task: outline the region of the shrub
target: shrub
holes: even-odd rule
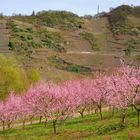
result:
[[[127,44],[127,48],[125,50],[125,54],[126,56],[130,56],[132,52],[132,50],[133,52],[135,48],[134,45],[138,43],[136,41],[132,39],[133,40],[128,41]]]
[[[30,35],[28,36],[27,37],[28,40],[32,40],[34,38]]]
[[[99,50],[99,48],[97,44],[96,40],[93,34],[93,33],[86,32],[82,32],[81,35],[87,40],[88,40],[91,45],[93,50]]]
[[[39,81],[40,79],[41,81],[41,77],[39,73],[36,69],[32,69],[28,72],[30,73],[28,75],[30,76],[28,76],[31,83],[35,83]]]
[[[41,35],[42,33],[42,39],[41,40],[43,43],[45,45],[49,48],[55,49],[56,51],[63,52],[65,51],[65,41],[64,40],[59,33],[53,33],[46,31],[44,34],[42,31]]]
[[[8,46],[10,50],[12,50],[16,47],[15,46],[13,42],[9,42]]]
[[[37,47],[37,44],[33,41],[32,40],[31,45],[34,49],[35,48]]]
[[[31,28],[26,28],[26,30],[24,31],[31,33],[33,33],[33,29]]]
[[[22,35],[21,34],[20,39],[23,41],[27,41],[28,40],[27,37],[28,36]]]
[[[113,131],[117,131],[122,129],[125,127],[123,127],[119,124],[111,124],[108,126],[103,126],[97,130],[97,134],[101,135],[106,134]]]
[[[0,84],[1,82],[0,87],[0,98],[2,99],[8,96],[8,95],[11,90],[15,91],[15,93],[19,93],[23,91],[27,88],[28,84],[28,82],[26,74],[23,68],[20,67],[17,62],[15,58],[11,57],[8,58],[4,56],[0,56]]]

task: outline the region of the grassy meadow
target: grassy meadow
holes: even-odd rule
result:
[[[99,114],[92,113],[94,114],[84,116],[84,118],[79,117],[77,118],[71,118],[64,122],[60,121],[57,124],[57,132],[56,136],[53,132],[52,122],[50,120],[48,123],[46,128],[44,128],[44,123],[39,124],[39,123],[26,126],[24,130],[20,127],[16,128],[9,129],[11,130],[1,131],[0,134],[0,140],[129,140],[127,139],[134,140],[139,140],[140,138],[140,128],[137,127],[137,121],[136,114],[134,111],[130,113],[130,111],[127,112],[127,114],[126,123],[124,127],[121,126],[119,122],[120,122],[120,112],[116,111],[114,117],[111,117],[111,112],[104,112],[103,115],[104,119],[101,121],[99,118]]]

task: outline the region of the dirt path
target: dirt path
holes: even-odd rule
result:
[[[79,55],[77,54],[91,55],[96,55],[109,56],[116,56],[120,57],[124,56],[124,52],[120,53],[122,52],[115,53],[117,52],[107,53],[109,52],[101,52],[97,51],[87,52],[89,51],[86,52],[82,51],[76,52],[72,51],[68,51],[67,54],[75,54]]]
[[[95,19],[88,20],[85,22],[87,30],[91,32],[93,32],[97,34],[101,33],[109,29],[107,29],[107,28],[109,24],[107,18],[102,18],[97,20]]]

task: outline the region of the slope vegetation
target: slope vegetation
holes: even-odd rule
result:
[[[7,20],[1,20],[2,24],[0,26],[1,28],[8,28],[10,40],[6,37],[7,35],[4,29],[0,29],[2,36],[0,40],[1,47],[0,51],[4,53],[14,52],[18,57],[25,67],[27,71],[32,68],[36,68],[42,74],[43,78],[59,80],[75,78],[81,76],[85,76],[86,71],[81,72],[81,68],[86,68],[94,71],[99,70],[104,70],[115,67],[120,65],[120,57],[123,57],[128,63],[132,63],[136,65],[140,65],[140,26],[139,7],[132,7],[123,5],[114,9],[113,9],[108,13],[101,16],[95,19],[93,18],[82,18],[77,15],[70,12],[62,11],[41,11],[35,15],[34,11],[31,16],[23,16],[19,15],[11,17]],[[60,61],[52,62],[52,58],[59,58]],[[70,70],[69,67],[74,67],[75,70]],[[8,22],[8,26],[6,27],[6,24],[3,22]],[[5,46],[9,46],[10,51],[7,49],[9,48]],[[87,71],[87,75],[89,75],[89,71]],[[5,52],[3,50],[6,48]]]

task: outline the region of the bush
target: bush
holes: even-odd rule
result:
[[[132,39],[133,40],[128,41],[126,45],[127,45],[127,48],[125,50],[125,54],[126,56],[130,56],[133,51],[135,50],[135,46],[137,43],[137,41]]]
[[[28,40],[27,37],[28,36],[22,35],[21,34],[20,39],[23,41],[27,41]]]
[[[28,75],[30,76],[28,76],[31,83],[35,83],[41,80],[41,77],[39,73],[36,69],[32,69],[28,72],[30,73]]]
[[[119,124],[111,124],[107,126],[103,126],[97,130],[97,134],[101,135],[106,134],[110,132],[117,131],[122,129],[125,127],[123,127]]]
[[[27,37],[28,40],[32,40],[34,38],[30,35],[28,36]]]
[[[37,47],[37,44],[33,41],[32,40],[31,45],[34,49],[35,48]]]
[[[14,50],[15,46],[13,42],[9,42],[8,46],[10,50]]]
[[[64,40],[59,33],[52,33],[47,31],[44,33],[45,32],[41,32],[42,36],[42,39],[41,40],[43,43],[45,45],[49,48],[55,49],[56,51],[63,52],[65,51],[65,41]]]
[[[33,33],[33,29],[31,28],[26,28],[26,30],[24,31],[31,33]]]
[[[23,32],[24,30],[16,27],[12,29],[14,30],[12,31],[17,32]]]
[[[33,39],[31,35],[21,35],[20,38],[22,41],[26,41],[31,40]]]
[[[0,56],[0,84],[1,82],[0,87],[0,99],[2,99],[8,96],[8,95],[11,90],[15,91],[15,93],[19,93],[23,91],[27,88],[28,84],[28,80],[25,72],[24,69],[19,66],[15,58],[10,57],[8,58],[4,56]]]

